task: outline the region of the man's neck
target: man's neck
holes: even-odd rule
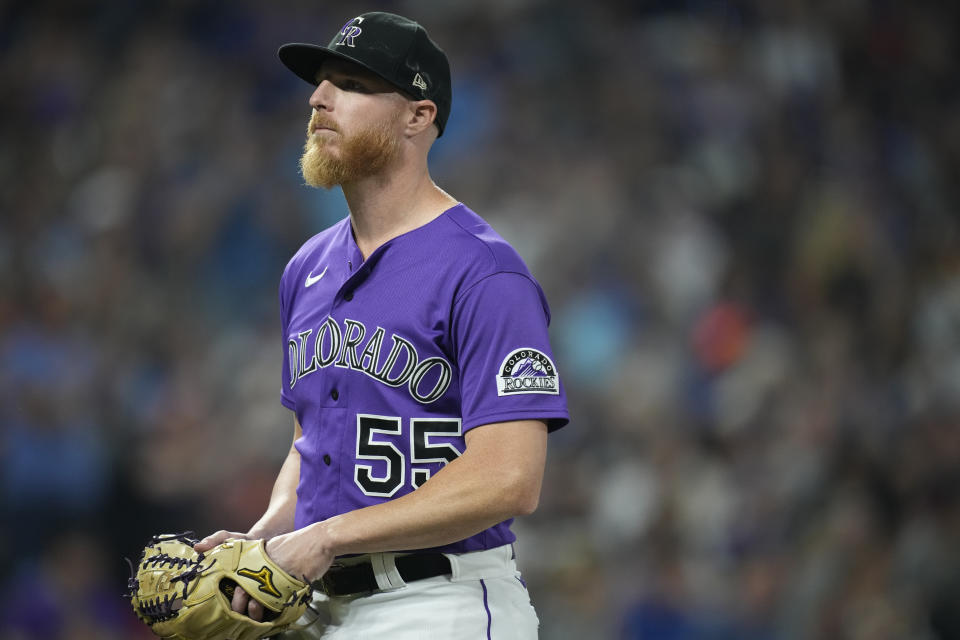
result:
[[[391,171],[343,186],[343,190],[350,211],[352,228],[357,245],[365,259],[381,245],[394,238],[426,224],[457,203],[455,199],[433,183],[425,165],[403,164]]]

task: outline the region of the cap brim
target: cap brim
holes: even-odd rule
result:
[[[290,43],[281,46],[278,50],[277,54],[282,63],[299,77],[313,86],[317,86],[316,74],[323,62],[328,59],[333,58],[348,61],[365,69],[388,82],[402,91],[404,89],[363,62],[352,57],[319,45],[300,43]]]
[[[346,61],[355,64],[381,78],[393,86],[402,94],[413,100],[417,99],[404,87],[391,80],[363,62],[350,56],[319,45],[303,43],[287,43],[278,49],[277,54],[282,63],[295,74],[306,82],[315,87],[317,87],[316,74],[323,62],[332,58]],[[444,127],[437,124],[440,136],[442,136]]]

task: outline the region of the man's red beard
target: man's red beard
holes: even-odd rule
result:
[[[382,121],[347,137],[341,134],[339,148],[340,153],[336,156],[327,148],[330,142],[323,137],[330,134],[311,135],[316,118],[316,112],[308,125],[308,134],[300,164],[301,172],[306,183],[311,186],[329,189],[336,185],[343,185],[374,175],[380,171],[399,155],[400,141],[395,132],[395,123],[388,121]]]

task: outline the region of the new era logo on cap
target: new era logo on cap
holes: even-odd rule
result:
[[[284,44],[278,51],[278,55],[284,64],[301,78],[315,86],[316,74],[324,60],[332,57],[352,62],[380,76],[410,98],[416,100],[431,99],[437,106],[436,125],[441,136],[449,115],[452,100],[449,63],[445,54],[430,38],[422,26],[404,17],[384,12],[369,12],[353,18],[346,22],[326,46],[298,43]]]

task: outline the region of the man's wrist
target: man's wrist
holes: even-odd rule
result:
[[[266,540],[286,532],[273,527],[264,526],[259,524],[253,526],[246,534],[250,539],[262,539]]]
[[[320,553],[329,557],[335,557],[344,553],[340,548],[340,544],[336,536],[338,529],[339,516],[334,516],[333,518],[312,524],[307,528],[311,530],[310,535]]]

